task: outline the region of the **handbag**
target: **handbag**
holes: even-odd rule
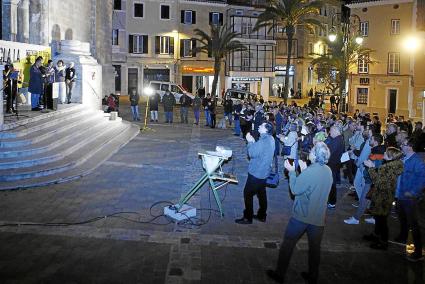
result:
[[[298,140],[297,140],[290,146],[282,146],[281,156],[289,156],[291,153],[292,146],[296,144],[294,143],[297,143]]]
[[[20,93],[19,95],[18,93],[18,103],[24,104],[28,103],[27,102],[26,98],[24,94]]]
[[[275,188],[279,185],[280,176],[278,170],[278,165],[276,160],[275,163],[275,171],[270,173],[266,180],[266,187]],[[276,155],[274,158],[275,159],[277,159]]]

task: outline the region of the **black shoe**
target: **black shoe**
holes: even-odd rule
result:
[[[42,109],[40,108],[36,107],[38,108],[33,108],[30,110],[35,111],[40,111]]]
[[[282,277],[274,270],[269,269],[267,270],[266,271],[267,276],[275,281],[275,282],[280,283],[284,283],[284,281],[283,277]]]
[[[252,220],[250,220],[246,218],[242,217],[243,218],[237,219],[236,218],[235,223],[242,224],[252,224]]]
[[[370,248],[378,250],[387,250],[388,248],[388,243],[380,242],[375,242],[370,245]]]
[[[263,218],[258,217],[258,215],[253,215],[253,219],[255,219],[261,222],[266,222],[266,217],[261,217]]]
[[[376,237],[376,235],[372,233],[373,234],[365,235],[361,238],[366,241],[374,242],[378,242],[379,239],[377,235]]]

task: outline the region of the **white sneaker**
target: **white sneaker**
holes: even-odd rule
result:
[[[365,222],[369,224],[375,224],[375,219],[372,217],[368,218],[365,218]]]
[[[349,218],[344,220],[344,223],[347,224],[354,225],[358,225],[359,223],[359,219],[358,221],[355,217],[351,217]]]

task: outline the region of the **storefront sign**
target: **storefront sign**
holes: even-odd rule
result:
[[[370,83],[370,79],[368,78],[360,78],[360,85],[369,85]]]
[[[262,81],[262,78],[260,77],[233,77],[232,80],[234,82],[249,82]]]
[[[282,76],[286,75],[286,65],[280,66],[282,65],[277,65],[276,67],[275,65],[274,71],[275,69],[275,74],[278,75],[284,75]],[[292,76],[293,76],[295,72],[295,68],[292,64],[289,69],[289,75]]]
[[[209,74],[214,73],[214,68],[210,67],[201,67],[187,66],[183,66],[182,72],[185,73],[207,73]]]
[[[402,80],[398,79],[378,79],[377,82],[378,85],[402,85]]]

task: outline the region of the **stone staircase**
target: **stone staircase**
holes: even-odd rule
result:
[[[86,108],[82,105],[76,105],[58,111],[40,115],[36,117],[25,119],[10,125],[5,125],[6,130],[0,131],[0,190],[21,189],[69,181],[87,175],[121,148],[139,133],[139,126],[118,119],[113,121],[109,120],[109,116],[101,111],[97,111]]]

